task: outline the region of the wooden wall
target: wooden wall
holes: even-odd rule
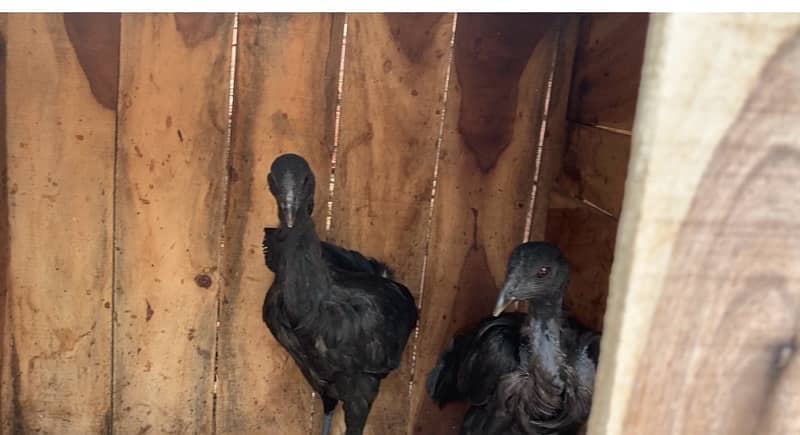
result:
[[[796,14],[719,14],[701,15],[655,14],[649,29],[629,173],[611,282],[602,351],[589,433],[598,435],[643,434],[661,435],[694,434],[731,435],[800,433],[800,360],[797,356],[800,306],[800,193],[797,182],[800,171],[800,63],[800,17]]]
[[[543,237],[560,245],[572,267],[572,277],[565,301],[583,324],[602,331],[610,269],[613,261],[618,222],[622,206],[631,145],[631,137],[643,58],[645,38],[648,25],[648,14],[586,14],[581,19],[568,104],[565,146],[560,148],[558,141],[545,150],[548,170],[555,171],[553,184],[549,189],[549,201],[540,202],[549,209],[540,215],[547,223],[534,227],[533,238]],[[553,177],[547,175],[543,180],[548,181]]]
[[[574,126],[567,135],[566,104],[578,31],[577,16],[536,14],[398,15],[348,14],[240,14],[210,14],[0,15],[0,240],[0,339],[0,433],[206,433],[302,435],[319,430],[321,405],[261,321],[261,304],[272,277],[264,266],[260,246],[263,226],[277,224],[276,208],[263,180],[271,162],[281,152],[303,153],[318,175],[316,226],[326,237],[387,261],[411,289],[421,309],[419,331],[409,344],[404,365],[385,381],[368,423],[367,434],[456,433],[458,408],[436,409],[424,393],[424,379],[450,334],[489,312],[512,248],[531,230],[528,210],[534,207],[533,234],[544,229],[547,194],[531,205],[531,191],[547,192],[557,171],[547,168],[559,154],[540,155],[540,149],[565,149],[565,138],[583,138]],[[587,113],[603,114],[610,104],[588,91],[583,99]],[[597,142],[588,137],[580,146],[592,149],[616,146],[614,141]],[[335,182],[332,198],[325,182],[335,161]],[[234,81],[233,116],[228,116],[231,77]],[[610,199],[602,189],[592,200]],[[590,173],[582,186],[603,175]],[[621,118],[613,109],[605,120]],[[340,417],[333,432],[342,433]],[[324,229],[330,211],[330,232]]]

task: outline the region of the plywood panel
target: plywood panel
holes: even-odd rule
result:
[[[544,239],[557,244],[567,258],[571,268],[571,274],[569,286],[566,292],[564,303],[576,317],[580,323],[597,331],[602,330],[607,297],[609,276],[613,260],[617,226],[617,219],[573,198],[557,192],[552,192],[547,217],[547,226]]]
[[[222,224],[232,22],[232,14],[125,14],[122,19],[119,124],[117,160],[116,225],[114,368],[114,428],[119,433],[207,433],[212,431],[215,336],[220,275],[218,269]]]
[[[541,147],[539,151],[539,167],[534,186],[531,222],[528,236],[528,240],[540,240],[544,239],[544,234],[548,211],[550,194],[556,182],[556,178],[561,171],[563,156],[569,140],[567,114],[568,105],[580,19],[578,15],[563,16],[564,21],[558,30],[557,41],[557,51],[555,56],[547,111],[544,128],[540,133]]]
[[[498,288],[504,278],[507,259],[514,246],[522,241],[533,182],[538,137],[547,85],[554,59],[560,17],[546,14],[459,14],[445,128],[439,166],[439,177],[424,292],[422,296],[422,316],[412,399],[412,416],[408,433],[429,434],[457,434],[464,409],[453,405],[441,411],[429,399],[424,387],[425,378],[434,365],[439,354],[454,332],[491,313]]]
[[[264,227],[278,225],[276,203],[266,187],[266,176],[275,157],[284,152],[298,153],[307,158],[317,177],[314,220],[318,231],[324,237],[329,185],[327,179],[330,172],[341,43],[344,16],[331,14],[241,14],[239,19],[235,101],[229,174],[229,194],[225,233],[224,280],[219,335],[217,433],[254,433],[282,435],[304,435],[310,432],[312,409],[322,410],[319,399],[312,400],[310,388],[293,361],[268,331],[261,317],[262,302],[274,276],[264,265],[261,244]]]
[[[571,124],[569,130],[569,138],[562,161],[561,170],[556,179],[557,191],[577,199],[588,201],[614,216],[619,216],[621,210],[630,151],[631,136],[591,127]]]
[[[650,15],[643,13],[604,13],[585,15],[582,19],[580,37],[576,54],[573,87],[571,92],[569,115],[570,120],[592,125],[601,125],[630,131],[632,128],[640,80],[645,38]]]
[[[1,231],[4,241],[3,288],[7,303],[3,339],[3,359],[0,428],[1,433],[106,433],[110,412],[111,340],[113,165],[119,45],[119,15],[14,14],[3,17],[0,74],[2,107],[13,108],[13,117],[2,113],[2,161],[8,180],[3,182],[2,217],[9,232]]]
[[[450,42],[452,37],[452,14],[355,14],[348,17],[348,35],[342,110],[340,147],[337,156],[336,179],[331,240],[385,261],[395,271],[397,279],[407,285],[414,295],[418,295],[428,226],[430,198]],[[414,343],[413,335],[406,349],[404,364],[382,382],[380,393],[373,406],[365,434],[401,433],[405,431],[408,415],[408,388]],[[340,412],[335,423],[334,433],[341,433],[343,425]]]
[[[605,333],[589,434],[784,434],[800,432],[800,362],[797,357],[798,315],[800,304],[800,234],[797,217],[800,212],[800,192],[795,181],[800,170],[800,131],[795,120],[800,116],[800,15],[737,14],[697,15],[666,14],[654,16],[650,26],[629,176],[612,274]]]

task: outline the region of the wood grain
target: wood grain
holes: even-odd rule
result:
[[[568,141],[562,160],[561,170],[556,178],[557,190],[579,200],[587,201],[618,218],[621,210],[630,151],[631,136],[591,127],[570,124]]]
[[[11,374],[6,374],[7,343],[5,334],[8,311],[8,301],[10,282],[10,269],[9,196],[9,184],[7,167],[8,155],[7,143],[6,100],[6,91],[7,85],[6,76],[7,54],[7,14],[0,14],[0,421],[7,421],[12,418],[7,415],[6,401],[4,401],[6,389],[5,385]],[[0,431],[4,431],[5,426],[0,424]]]
[[[624,186],[629,160],[631,136],[596,128],[570,123],[567,141],[549,197],[544,238],[558,245],[569,260],[572,273],[569,287],[564,302],[582,324],[599,331],[603,329],[603,324],[610,271],[613,261],[618,219],[624,195]]]
[[[107,433],[110,411],[111,341],[113,164],[115,129],[116,76],[119,57],[119,15],[11,14],[2,18],[0,52],[1,111],[3,186],[3,258],[1,263],[6,316],[2,330],[3,346],[0,433]],[[85,62],[87,51],[104,58],[103,66]],[[90,42],[81,35],[94,32],[97,36]],[[13,108],[13,116],[6,117],[5,108]]]
[[[645,39],[650,15],[643,13],[599,13],[586,15],[582,18],[580,36],[575,59],[575,67],[570,98],[569,119],[589,125],[601,125],[630,131],[632,128],[639,86]]]
[[[590,434],[783,434],[800,432],[800,377],[797,350],[800,262],[797,216],[800,211],[800,194],[796,187],[796,175],[800,169],[800,131],[793,120],[800,116],[800,75],[796,67],[800,59],[800,18],[796,15],[743,14],[695,15],[654,15],[650,29],[629,175],[612,276],[610,296]]]
[[[539,172],[534,184],[531,222],[529,230],[528,240],[543,240],[548,213],[550,194],[557,177],[561,171],[563,156],[569,140],[567,114],[568,105],[580,19],[579,15],[566,15],[558,31],[558,44],[553,66],[551,87],[544,133],[539,152]]]
[[[408,434],[456,434],[463,415],[463,408],[453,404],[440,411],[428,397],[423,382],[452,334],[490,313],[500,284],[504,278],[507,259],[513,247],[522,241],[534,175],[538,133],[541,126],[545,94],[557,44],[556,31],[563,18],[547,14],[464,14],[458,18],[444,136],[439,163],[439,175],[424,292],[422,296],[422,313]]]
[[[261,246],[264,226],[277,226],[277,206],[266,187],[266,176],[275,157],[285,152],[299,153],[307,159],[316,175],[315,211],[314,218],[318,231],[324,236],[329,188],[327,180],[330,171],[337,92],[337,84],[344,16],[336,14],[241,14],[239,20],[235,96],[231,151],[223,269],[223,296],[220,317],[218,361],[217,434],[256,433],[282,435],[304,435],[310,432],[312,409],[322,410],[318,399],[312,400],[310,388],[293,361],[268,331],[261,317],[262,303],[273,276],[265,266]]]
[[[115,296],[114,365],[114,430],[121,433],[211,433],[212,429],[215,336],[220,275],[218,269],[222,225],[232,21],[233,15],[177,14],[125,14],[122,18],[118,148],[117,153]]]
[[[348,17],[348,36],[342,104],[340,144],[337,155],[332,227],[329,236],[335,242],[385,261],[395,272],[397,279],[407,285],[414,295],[418,296],[429,221],[429,208],[440,116],[452,29],[453,14],[355,14]],[[409,413],[408,393],[414,344],[413,335],[406,348],[404,364],[384,380],[367,422],[366,434],[404,433]],[[337,412],[333,434],[343,432],[342,412]]]

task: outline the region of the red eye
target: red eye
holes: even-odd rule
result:
[[[551,268],[547,266],[543,266],[537,271],[536,276],[538,278],[543,278],[550,274]]]

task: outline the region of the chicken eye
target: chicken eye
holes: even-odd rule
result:
[[[537,271],[536,276],[538,278],[543,278],[547,276],[548,276],[551,271],[551,268],[547,266],[543,266]]]

